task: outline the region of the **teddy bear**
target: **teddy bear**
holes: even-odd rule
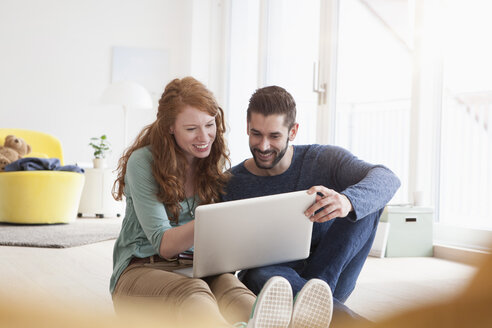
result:
[[[13,135],[8,135],[5,139],[4,146],[0,146],[0,171],[4,171],[5,166],[23,157],[31,152],[31,146],[24,141],[24,140]]]

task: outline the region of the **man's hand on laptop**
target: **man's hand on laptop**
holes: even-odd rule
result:
[[[316,202],[309,208],[305,211],[305,215],[313,222],[322,223],[337,217],[346,217],[353,208],[351,203],[346,196],[323,186],[313,186],[308,191],[309,194],[317,193]]]

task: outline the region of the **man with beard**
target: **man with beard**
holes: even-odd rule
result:
[[[308,193],[317,193],[316,203],[306,210],[305,215],[314,222],[310,255],[307,259],[241,271],[240,278],[256,295],[271,276],[284,276],[291,284],[294,295],[312,278],[322,279],[330,285],[334,300],[334,322],[346,315],[359,317],[342,305],[355,287],[356,281],[372,245],[382,210],[400,186],[400,181],[389,169],[381,165],[373,165],[359,159],[346,150],[339,147],[328,145],[288,145],[295,139],[299,126],[296,122],[296,105],[292,96],[283,87],[272,86],[259,89],[251,96],[247,112],[247,130],[252,157],[231,169],[232,177],[227,186],[223,201],[227,201],[309,189]]]

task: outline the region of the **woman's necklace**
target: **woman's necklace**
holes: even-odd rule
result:
[[[195,215],[194,211],[195,207],[195,196],[193,196],[193,201],[190,207],[190,203],[188,202],[188,198],[185,197],[185,200],[189,210],[191,216],[193,220],[195,219]]]

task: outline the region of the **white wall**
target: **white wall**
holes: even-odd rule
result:
[[[229,34],[229,22],[230,0],[193,0],[193,12],[191,60],[191,75],[198,79],[208,87],[214,94],[219,104],[223,109],[227,110],[226,105],[228,96],[228,92],[226,83],[227,77],[227,70],[229,58],[227,56],[227,45]]]
[[[92,155],[88,142],[90,137],[107,134],[115,149],[109,158],[110,166],[115,164],[123,149],[123,111],[115,106],[103,106],[98,103],[102,92],[111,80],[111,47],[116,46],[138,47],[167,50],[169,54],[169,76],[161,77],[166,83],[173,78],[189,75],[191,71],[192,25],[193,0],[0,0],[0,127],[33,129],[53,134],[61,140],[65,153],[65,162],[69,164],[77,162],[90,162]],[[153,121],[155,117],[155,110],[129,112],[129,137],[133,138],[143,126]]]

